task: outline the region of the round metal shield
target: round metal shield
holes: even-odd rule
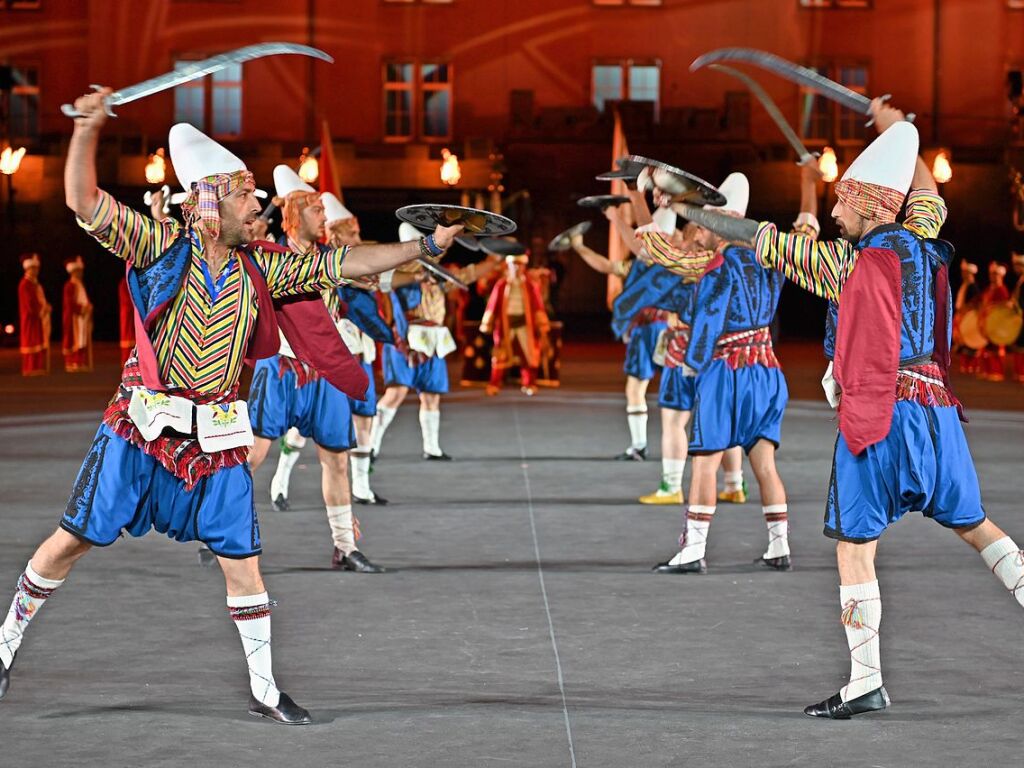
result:
[[[985,348],[988,344],[988,340],[981,329],[979,313],[976,309],[970,309],[962,314],[958,323],[959,336],[963,344],[969,348],[975,350],[980,350]]]
[[[616,163],[618,167],[616,170],[609,171],[596,176],[596,180],[605,181],[621,180],[629,182],[635,180],[645,165],[633,161],[632,158],[627,157],[619,159]]]
[[[448,226],[463,225],[467,234],[486,237],[495,237],[510,234],[518,228],[514,221],[506,217],[484,210],[453,205],[439,204],[416,204],[402,207],[396,211],[396,217],[400,220],[429,231],[437,225]]]
[[[1024,321],[1021,308],[1011,302],[1007,302],[992,306],[985,312],[982,323],[984,334],[993,345],[1006,346],[1015,344],[1020,335]]]
[[[548,251],[559,252],[566,251],[571,248],[571,239],[577,235],[582,235],[589,231],[592,225],[591,221],[582,221],[565,230],[554,237],[548,245]]]
[[[577,205],[586,208],[594,208],[603,210],[611,206],[615,206],[630,202],[630,198],[622,195],[614,195],[609,194],[605,195],[594,195],[581,198],[577,201]]]
[[[480,248],[486,253],[503,257],[508,256],[515,256],[522,255],[527,253],[527,248],[524,244],[514,240],[510,240],[502,238],[485,238],[480,241]]]
[[[684,202],[696,205],[707,205],[720,206],[726,204],[726,198],[717,188],[706,181],[677,167],[641,156],[632,155],[628,160],[652,168],[652,178],[656,186],[676,198],[675,202]]]

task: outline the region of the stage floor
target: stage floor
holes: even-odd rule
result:
[[[1024,613],[966,544],[917,514],[891,529],[880,548],[879,569],[885,603],[881,646],[892,710],[846,722],[811,721],[800,709],[837,691],[849,670],[839,611],[833,544],[820,533],[835,428],[831,412],[818,403],[794,402],[787,413],[779,465],[789,493],[795,571],[785,574],[756,572],[750,564],[767,543],[756,494],[745,506],[721,506],[711,529],[708,576],[669,577],[651,574],[650,566],[675,552],[682,509],[638,506],[633,499],[657,486],[660,464],[609,461],[627,442],[622,396],[572,387],[526,399],[513,390],[487,400],[478,389],[458,391],[445,401],[441,442],[455,463],[421,462],[416,407],[410,399],[388,434],[372,482],[391,505],[357,509],[365,535],[363,551],[395,572],[374,577],[329,571],[331,547],[313,450],[304,454],[292,479],[293,512],[274,513],[265,493],[277,454],[256,474],[266,581],[274,600],[274,668],[281,687],[314,713],[315,725],[289,729],[246,716],[247,679],[238,636],[227,615],[220,573],[197,567],[194,544],[176,544],[155,533],[87,555],[32,624],[0,712],[0,765],[289,766],[901,766],[1014,764],[1019,756],[1024,668],[1020,652]],[[0,418],[0,583],[11,589],[35,545],[53,529],[96,426],[98,411]],[[968,430],[989,514],[1020,541],[1024,541],[1020,464],[1024,414],[974,410]],[[657,417],[651,419],[651,445],[658,445]]]

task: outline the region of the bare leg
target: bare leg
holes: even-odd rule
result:
[[[258,436],[254,438],[254,444],[249,453],[248,460],[251,472],[255,472],[267,457],[271,443],[269,439]]]
[[[39,546],[30,561],[32,567],[39,575],[52,580],[61,580],[65,579],[76,562],[91,549],[92,545],[74,536],[63,529],[59,528]]]
[[[318,456],[322,469],[322,489],[324,501],[327,506],[351,505],[351,496],[348,478],[348,451],[338,452],[329,450],[317,445]]]
[[[979,552],[991,544],[1008,536],[996,525],[990,519],[986,518],[980,525],[967,529],[954,529],[958,536]]]
[[[661,408],[662,435],[661,439],[662,457],[662,475],[658,490],[653,493],[640,497],[641,504],[673,504],[682,503],[683,499],[681,484],[687,456],[688,444],[686,429],[690,416],[690,411],[682,411],[666,408]]]
[[[776,449],[773,443],[762,439],[757,442],[749,453],[751,468],[759,484],[762,506],[786,504],[786,496],[784,487],[776,467],[775,457]]]

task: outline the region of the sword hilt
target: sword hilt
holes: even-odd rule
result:
[[[905,121],[913,123],[916,117],[916,113],[905,113]],[[888,102],[891,98],[891,94],[885,94],[879,98],[882,102]],[[875,121],[874,116],[865,124],[865,127],[871,127]]]
[[[72,104],[63,104],[60,109],[65,116],[72,118],[83,117],[84,115],[76,110]],[[109,96],[103,99],[104,110],[109,117],[118,117],[112,110]],[[91,88],[95,91],[101,91],[103,86],[96,84],[91,84]]]

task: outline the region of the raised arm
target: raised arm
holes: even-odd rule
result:
[[[587,247],[584,243],[582,235],[575,235],[571,240],[571,245],[574,251],[583,259],[586,264],[599,273],[604,274],[619,274],[621,277],[621,270],[616,269],[616,263]],[[618,262],[624,266],[626,262]]]
[[[642,245],[635,235],[634,230],[627,219],[623,207],[619,206],[609,206],[605,211],[605,216],[633,255],[639,257],[642,251]]]
[[[687,281],[695,281],[701,277],[706,266],[713,256],[713,251],[699,247],[692,238],[685,239],[686,245],[681,248],[675,246],[663,232],[651,230],[644,231],[638,230],[638,236],[646,252],[654,263],[682,277]]]
[[[102,99],[111,93],[112,89],[107,89],[79,97],[75,102],[75,109],[83,116],[75,118],[73,133],[70,140],[64,174],[66,203],[82,221],[90,222],[96,210],[99,199],[95,159],[101,129],[107,118]]]
[[[402,243],[376,244],[364,244],[351,247],[345,256],[342,272],[344,277],[353,278],[380,273],[399,266],[422,256],[420,240]],[[433,234],[434,241],[438,248],[445,250],[449,248],[458,234],[462,232],[463,226],[446,227],[438,225]]]

